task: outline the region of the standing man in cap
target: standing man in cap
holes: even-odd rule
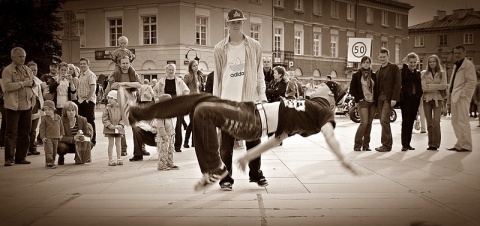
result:
[[[229,36],[224,39],[217,44],[214,49],[215,67],[215,72],[213,88],[213,95],[217,96],[221,98],[236,101],[268,101],[265,94],[266,86],[263,71],[262,52],[261,47],[259,42],[248,36],[243,33],[244,23],[246,19],[243,12],[238,9],[233,9],[228,14],[227,25],[229,29]],[[235,139],[228,133],[221,131],[221,140],[220,153],[223,162],[227,168],[229,174],[220,181],[220,187],[224,190],[230,191],[234,182],[232,176],[232,160],[234,143]],[[268,183],[260,169],[261,163],[260,156],[249,163],[250,170],[249,175],[250,182],[255,182],[261,187],[266,187]],[[261,143],[259,139],[245,142],[247,151]]]

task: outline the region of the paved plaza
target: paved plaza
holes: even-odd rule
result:
[[[377,225],[396,226],[406,226],[421,220],[425,225],[460,226],[480,225],[480,128],[477,120],[470,120],[475,149],[468,153],[459,153],[445,150],[454,145],[455,139],[449,118],[442,118],[442,144],[439,151],[427,151],[427,135],[414,131],[412,145],[417,150],[400,152],[400,117],[392,126],[394,141],[393,151],[386,153],[353,151],[353,138],[358,125],[347,118],[337,116],[336,134],[340,141],[348,159],[352,160],[363,176],[355,176],[346,171],[328,150],[323,136],[319,134],[306,138],[295,136],[284,141],[284,145],[262,155],[262,168],[270,185],[264,189],[248,181],[248,174],[240,172],[235,167],[233,174],[235,181],[232,192],[222,191],[217,184],[204,191],[194,193],[193,185],[201,176],[193,148],[183,149],[182,153],[175,153],[174,161],[182,168],[177,171],[158,171],[155,147],[146,147],[151,154],[139,162],[128,162],[134,152],[131,130],[127,128],[128,156],[123,157],[124,166],[107,166],[107,141],[101,133],[97,135],[97,144],[92,151],[93,163],[75,166],[72,153],[66,156],[65,164],[55,169],[45,169],[43,145],[39,147],[41,155],[28,157],[32,164],[0,168],[0,225],[170,225],[174,226],[193,225],[214,226],[218,225],[243,226],[344,225],[367,226]],[[374,120],[371,147],[380,146],[380,120]],[[102,132],[101,110],[96,111],[97,131]],[[235,149],[235,158],[244,153],[244,149]],[[0,156],[3,164],[4,152],[2,148]]]

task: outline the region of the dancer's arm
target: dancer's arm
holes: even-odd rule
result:
[[[324,136],[327,143],[330,149],[337,157],[341,162],[344,167],[351,171],[354,175],[358,175],[359,173],[354,169],[353,168],[350,162],[351,161],[345,160],[345,159],[341,151],[341,148],[339,143],[336,137],[335,137],[333,125],[330,123],[326,123],[323,127],[322,125],[321,131]]]
[[[240,170],[245,171],[246,166],[248,162],[257,158],[263,153],[271,149],[272,148],[279,146],[282,141],[288,137],[288,133],[284,133],[278,137],[275,137],[271,138],[266,142],[262,143],[251,149],[242,157],[237,160],[237,163],[240,169]]]

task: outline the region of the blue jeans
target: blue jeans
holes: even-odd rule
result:
[[[429,102],[425,101],[423,102],[423,106],[427,123],[428,137],[428,146],[430,147],[434,147],[438,148],[440,147],[441,139],[441,130],[440,126],[441,112],[442,106],[443,104],[441,100],[438,100],[438,106],[436,105],[435,100],[430,100]]]
[[[383,147],[388,149],[392,149],[393,141],[390,124],[390,119],[392,108],[390,101],[385,98],[387,97],[381,95],[379,98],[378,103],[378,109],[380,117],[380,123],[382,128],[381,137],[381,142]]]
[[[375,103],[373,102],[360,101],[358,104],[358,110],[360,117],[360,124],[356,131],[354,145],[354,149],[361,148],[365,149],[369,148],[371,130],[372,126],[372,122],[376,112]]]
[[[31,118],[31,110],[14,110],[6,109],[6,126],[5,149],[5,161],[13,161],[15,156],[15,161],[20,161],[25,159],[27,152],[29,148],[29,135],[31,128],[32,123]]]

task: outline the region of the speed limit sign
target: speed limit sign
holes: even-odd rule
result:
[[[371,54],[371,49],[372,39],[368,38],[349,38],[348,50],[348,54],[347,61],[350,62],[360,62],[362,57],[365,56],[370,56]]]

